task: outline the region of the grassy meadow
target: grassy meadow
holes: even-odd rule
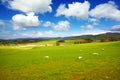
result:
[[[105,42],[101,43],[97,42],[91,43],[82,44],[78,44],[59,46],[46,46],[40,47],[39,44],[41,43],[35,43],[39,45],[35,46],[27,47],[5,46],[0,46],[0,80],[120,80],[120,41],[115,41],[117,42]],[[78,56],[80,56],[83,58],[79,60],[78,57]],[[45,56],[49,56],[49,58],[45,58]],[[72,41],[68,41],[69,44]],[[99,53],[97,54],[92,54],[94,53]]]

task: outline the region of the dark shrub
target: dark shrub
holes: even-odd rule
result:
[[[84,42],[86,43],[90,43],[94,41],[91,39],[85,39]]]
[[[64,43],[66,41],[63,39],[59,40],[56,42]]]

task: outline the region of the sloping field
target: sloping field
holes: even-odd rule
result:
[[[80,44],[76,45],[60,46],[47,46],[41,47],[37,46],[30,48],[25,49],[24,47],[20,47],[8,46],[1,46],[0,49],[0,80],[120,80],[120,43],[119,41],[117,42],[112,42],[98,43]],[[80,58],[78,60],[78,57],[82,57]]]

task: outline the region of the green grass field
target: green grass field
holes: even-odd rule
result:
[[[114,42],[96,43],[81,44],[75,45],[58,46],[38,47],[40,46],[29,48],[20,48],[13,46],[0,46],[0,80],[120,80],[120,41],[116,41],[118,42]],[[78,60],[77,58],[78,56],[82,56],[82,59]],[[49,56],[49,59],[46,59],[45,56]],[[93,53],[98,53],[98,55],[94,55]],[[104,51],[102,50],[103,48],[104,50]]]

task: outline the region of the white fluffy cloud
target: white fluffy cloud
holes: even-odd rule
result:
[[[47,37],[51,37],[55,36],[54,32],[50,30],[48,31],[43,32],[39,31],[34,31],[31,33],[24,33],[13,35],[14,38],[34,38]]]
[[[83,2],[85,3],[76,2],[68,5],[68,8],[65,7],[65,4],[61,4],[58,8],[57,11],[56,16],[64,15],[66,17],[74,17],[80,19],[84,19],[88,18],[88,16],[90,5],[88,1]]]
[[[26,13],[30,12],[41,13],[48,12],[46,11],[51,12],[52,10],[52,9],[50,5],[51,3],[52,5],[52,0],[2,0],[3,4],[4,2],[8,3],[9,6],[8,7],[12,9],[17,10],[24,12],[28,12]]]
[[[105,18],[114,20],[119,21],[120,21],[120,10],[118,9],[117,8],[117,7],[113,1],[109,1],[108,3],[101,4],[95,7],[95,8],[90,11],[90,15],[93,17],[100,18]]]
[[[53,31],[49,30],[50,31],[43,31],[45,32],[38,31],[34,31],[30,33],[21,33],[11,34],[11,33],[0,35],[0,39],[11,39],[24,38],[35,38],[48,37],[55,37],[56,35],[56,33],[55,35]]]
[[[43,33],[39,31],[39,32],[32,31],[34,32],[30,33],[25,33],[19,34],[20,36],[18,37],[29,38],[33,38],[42,37],[43,35]]]
[[[93,23],[92,24],[95,26],[100,24],[99,23],[100,21],[98,19],[94,18],[89,18],[89,21]]]
[[[111,30],[112,31],[120,31],[120,25],[116,25],[112,27]]]
[[[1,19],[0,21],[0,25],[4,25],[4,23]]]
[[[56,30],[68,30],[70,27],[70,23],[67,21],[61,21],[59,22],[55,25],[52,27]]]
[[[45,36],[54,36],[54,32],[50,30],[49,31],[45,31],[44,35],[45,33]]]
[[[92,25],[87,25],[85,26],[79,26],[83,29],[91,29],[95,27]]]
[[[43,26],[46,27],[54,26],[54,23],[50,22],[51,21],[47,21],[43,23]]]
[[[32,13],[27,13],[27,15],[20,14],[16,14],[16,15],[12,17],[13,22],[14,26],[14,28],[15,30],[20,29],[33,27],[37,27],[40,23],[39,18],[38,20],[38,16],[35,16],[34,13],[30,12]]]
[[[90,18],[89,21],[92,22],[99,22],[99,20],[95,18]]]
[[[70,27],[70,23],[66,20],[64,21],[59,21],[59,22],[55,24],[55,23],[48,21],[42,23],[44,24],[41,24],[45,27],[51,27],[55,30],[68,30]]]

